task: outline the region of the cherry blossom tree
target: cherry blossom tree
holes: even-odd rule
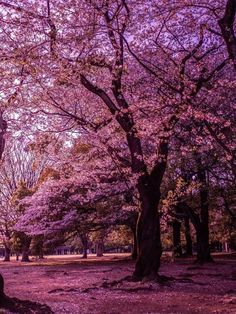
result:
[[[152,1],[148,2],[127,0],[113,1],[67,1],[66,5],[60,1],[47,1],[39,3],[35,1],[16,2],[14,5],[8,2],[1,2],[2,26],[9,29],[11,36],[4,31],[1,35],[4,44],[1,49],[2,58],[9,63],[7,68],[3,62],[5,77],[3,86],[6,99],[11,99],[6,108],[12,108],[19,117],[21,132],[31,124],[31,130],[37,132],[53,131],[62,132],[73,139],[79,138],[92,147],[88,154],[95,151],[104,157],[98,160],[97,166],[107,170],[111,161],[122,175],[121,184],[113,184],[113,188],[122,193],[127,190],[127,184],[132,188],[134,199],[139,201],[140,213],[137,230],[138,256],[134,274],[136,278],[158,278],[161,253],[160,226],[160,212],[161,188],[168,164],[167,159],[174,151],[173,138],[183,131],[181,124],[192,130],[192,150],[195,143],[202,140],[198,129],[207,128],[212,138],[219,144],[218,122],[227,127],[228,119],[233,120],[230,113],[232,105],[234,81],[234,71],[230,63],[233,58],[231,36],[233,39],[234,2],[208,1]],[[104,193],[104,181],[97,185],[91,182],[87,200],[91,200]],[[89,180],[84,172],[89,170],[85,163],[81,163],[84,171],[79,185],[87,185]],[[229,118],[223,119],[220,115],[226,103]],[[223,92],[226,87],[231,91],[232,99],[228,101]],[[15,87],[12,83],[13,77],[16,81]],[[187,150],[182,146],[181,151]]]

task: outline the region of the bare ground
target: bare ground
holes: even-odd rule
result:
[[[0,269],[6,281],[6,292],[9,296],[33,301],[48,305],[55,314],[66,313],[71,314],[84,313],[102,313],[107,314],[130,313],[177,313],[181,314],[188,313],[220,313],[224,314],[231,313],[236,313],[236,255],[221,255],[217,257],[215,263],[202,266],[194,265],[192,260],[180,260],[173,262],[164,259],[160,272],[163,275],[171,276],[172,280],[162,284],[146,282],[119,281],[132,273],[134,266],[133,261],[123,260],[128,256],[114,255],[101,258],[90,257],[87,261],[75,256],[56,258],[49,257],[40,262],[22,263],[18,262],[0,263]],[[38,313],[25,310],[23,314]],[[0,310],[0,313],[11,313],[8,311]]]

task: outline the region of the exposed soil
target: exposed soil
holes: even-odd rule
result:
[[[160,271],[161,275],[170,276],[169,280],[162,283],[146,282],[130,282],[127,277],[132,273],[134,265],[132,261],[124,259],[125,255],[109,256],[101,258],[89,257],[87,261],[75,256],[55,258],[49,257],[40,262],[23,263],[19,262],[1,262],[1,272],[5,279],[6,287],[5,291],[8,296],[24,300],[30,300],[33,306],[37,302],[49,307],[56,314],[65,313],[71,314],[84,313],[102,313],[107,314],[130,313],[180,313],[200,313],[204,314],[211,313],[236,313],[236,255],[221,255],[217,257],[215,263],[202,266],[194,265],[191,259],[186,260],[182,259],[174,262],[164,260]],[[43,313],[36,309],[32,311],[30,301],[27,309],[27,302],[24,313]],[[12,313],[5,309],[1,313]]]

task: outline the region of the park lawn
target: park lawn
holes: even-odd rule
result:
[[[194,265],[192,259],[172,261],[167,259],[164,260],[160,270],[160,274],[173,277],[168,281],[161,284],[149,282],[141,282],[119,281],[123,278],[131,274],[135,264],[127,259],[127,255],[108,255],[102,258],[90,257],[86,261],[77,256],[48,257],[42,261],[35,261],[30,263],[12,262],[1,262],[1,272],[5,279],[7,296],[34,301],[48,305],[54,313],[66,313],[70,314],[83,313],[105,313],[109,314],[128,313],[200,313],[204,314],[211,313],[236,313],[236,256],[230,255],[217,255],[215,263],[202,266]],[[10,313],[6,311],[2,313]]]

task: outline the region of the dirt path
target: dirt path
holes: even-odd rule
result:
[[[46,304],[57,314],[64,313],[72,314],[83,313],[102,313],[106,314],[131,313],[180,313],[200,313],[204,314],[211,313],[236,313],[236,260],[232,259],[218,258],[215,264],[204,266],[195,266],[189,262],[179,261],[175,263],[163,263],[160,274],[171,276],[175,279],[163,285],[151,283],[134,283],[126,281],[119,283],[120,279],[131,274],[134,264],[130,261],[121,261],[108,257],[102,260],[91,258],[87,261],[73,258],[69,259],[48,259],[40,263],[31,263],[23,264],[18,262],[6,263],[1,262],[1,272],[4,276],[6,283],[6,292],[9,296],[38,302]]]

